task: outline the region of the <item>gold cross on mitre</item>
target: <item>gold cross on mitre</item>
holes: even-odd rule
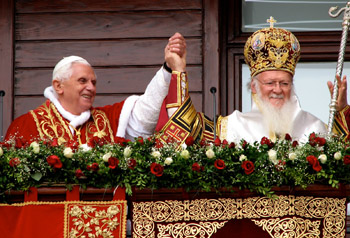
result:
[[[271,15],[269,19],[267,19],[267,23],[270,23],[270,28],[273,28],[274,27],[274,23],[278,22],[276,21]]]

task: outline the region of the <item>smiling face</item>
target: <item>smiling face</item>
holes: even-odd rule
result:
[[[273,71],[265,71],[258,74],[254,80],[252,80],[251,87],[253,93],[257,93],[258,89],[260,91],[261,99],[266,102],[269,102],[273,107],[279,108],[283,106],[285,102],[289,100],[291,95],[292,87],[292,79],[293,79],[291,74],[285,71],[271,70]]]
[[[69,112],[75,115],[79,115],[83,112],[90,109],[92,107],[96,93],[96,77],[94,72],[91,66],[81,63],[73,63],[71,67],[72,73],[70,78],[62,81],[58,80],[53,80],[53,86],[58,95],[58,99],[64,109]]]

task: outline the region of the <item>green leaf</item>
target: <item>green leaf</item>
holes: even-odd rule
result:
[[[40,180],[42,177],[42,173],[38,172],[34,173],[36,174],[31,174],[31,176],[34,180],[39,181],[40,181]]]

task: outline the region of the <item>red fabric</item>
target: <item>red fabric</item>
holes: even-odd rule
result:
[[[72,189],[73,190],[67,190],[66,193],[66,201],[75,201],[73,200],[79,201],[80,199],[80,186],[78,185],[74,185]]]
[[[24,201],[26,202],[33,201],[37,201],[38,199],[38,193],[37,188],[33,187],[29,188],[29,190],[24,192]]]
[[[0,231],[1,237],[12,238],[22,238],[24,237],[28,238],[32,237],[39,238],[45,238],[50,237],[54,238],[58,237],[63,238],[64,224],[64,204],[58,205],[37,205],[15,206],[0,206]]]
[[[27,203],[12,205],[0,205],[0,237],[13,238],[60,238],[69,237],[70,232],[76,232],[77,237],[91,237],[88,235],[96,235],[93,237],[103,237],[102,234],[97,235],[98,230],[106,230],[112,234],[115,238],[125,237],[126,231],[126,201],[120,201],[102,202],[72,202],[50,203]],[[109,217],[106,215],[108,213]]]
[[[164,100],[162,105],[161,108],[157,124],[155,130],[156,131],[158,132],[162,130],[162,129],[168,121],[169,119],[167,111],[166,104],[167,96]]]
[[[7,132],[5,137],[5,141],[8,140],[14,136],[21,139],[28,144],[32,141],[40,138],[39,132],[36,124],[32,114],[29,112],[15,119],[11,124]],[[94,112],[94,110],[99,110],[105,113],[110,125],[113,132],[113,136],[115,136],[117,132],[119,121],[120,114],[124,104],[124,100],[123,102],[113,104],[102,107],[92,108],[91,111]],[[32,111],[40,118],[42,117],[42,108],[50,108],[50,101],[46,100],[44,104]],[[87,125],[90,121],[90,125],[95,125],[91,117],[90,120],[84,124],[81,128],[81,135],[87,135]],[[66,132],[63,137],[69,142],[69,135],[71,135],[70,131]],[[89,138],[84,137],[86,136],[81,136],[81,140],[82,144],[85,144]],[[56,133],[52,131],[51,126],[46,128],[53,137]],[[69,128],[67,120],[62,117],[63,121],[65,122],[66,128]],[[108,132],[110,131],[106,130],[107,136],[104,137],[110,141]],[[59,124],[60,120],[55,116],[52,118],[58,122]],[[58,132],[64,130],[64,126],[58,128]],[[25,130],[23,130],[23,125],[25,125]],[[92,133],[88,135],[92,138]],[[53,116],[54,114],[51,110],[51,113]]]

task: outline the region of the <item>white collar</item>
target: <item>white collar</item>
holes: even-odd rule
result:
[[[69,121],[71,126],[70,129],[73,135],[74,135],[74,128],[76,128],[79,126],[84,124],[90,118],[91,114],[90,110],[88,110],[84,112],[79,115],[74,115],[63,108],[58,99],[58,96],[52,86],[48,86],[44,91],[44,96],[52,102],[63,117]]]

